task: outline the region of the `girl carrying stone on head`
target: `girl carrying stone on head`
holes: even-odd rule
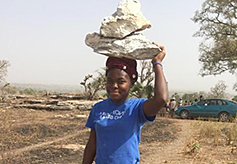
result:
[[[128,98],[129,91],[138,78],[138,74],[136,69],[137,65],[136,60],[128,59],[124,58],[108,57],[106,64],[107,68],[106,73],[107,80],[106,84],[106,88],[109,98],[94,105],[91,111],[86,124],[91,130],[88,142],[84,151],[83,164],[90,164],[95,160],[95,164],[140,164],[140,158],[139,147],[141,128],[148,121],[153,122],[158,112],[166,103],[168,98],[168,94],[165,77],[162,68],[162,62],[165,56],[165,51],[164,47],[160,46],[161,52],[156,55],[153,59],[152,62],[154,69],[155,77],[154,92],[154,96],[152,99],[136,98]]]

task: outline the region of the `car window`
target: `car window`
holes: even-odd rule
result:
[[[203,100],[202,100],[198,102],[197,101],[197,105],[201,106],[205,106],[203,105],[207,102]]]
[[[206,105],[210,105],[211,104],[211,100],[207,100],[206,103]]]
[[[221,100],[217,100],[217,105],[227,105],[226,102],[225,102]]]
[[[228,105],[228,103],[224,101],[222,101],[223,105]]]
[[[217,105],[217,104],[216,100],[209,100],[207,104],[213,106],[213,105]]]

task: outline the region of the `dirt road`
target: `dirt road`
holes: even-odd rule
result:
[[[147,164],[155,164],[166,163],[179,164],[189,163],[190,161],[186,159],[185,161],[184,156],[185,150],[186,148],[188,143],[194,134],[194,130],[190,121],[177,119],[178,120],[173,120],[178,129],[178,134],[177,132],[176,137],[177,138],[172,141],[163,143],[159,142],[149,144],[145,144],[141,145],[142,155],[141,154],[142,162],[142,163]]]

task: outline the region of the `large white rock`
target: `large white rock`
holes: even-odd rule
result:
[[[108,56],[123,57],[140,60],[151,59],[158,53],[160,52],[160,48],[153,44],[143,35],[139,33],[128,36],[126,38],[120,39],[103,37],[97,33],[91,33],[93,34],[88,34],[85,41],[86,45],[94,49],[94,52]]]
[[[100,35],[106,37],[123,38],[130,34],[134,32],[143,30],[147,28],[150,28],[151,26],[150,22],[144,17],[140,9],[141,9],[141,5],[139,1],[137,0],[122,0],[119,5],[118,4],[117,10],[114,14],[108,17],[104,18],[100,30]]]

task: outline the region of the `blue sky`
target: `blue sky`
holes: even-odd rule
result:
[[[108,16],[115,12],[118,4],[120,0],[19,0],[0,0],[0,59],[9,60],[11,65],[8,72],[7,81],[11,83],[57,84],[74,85],[78,85],[83,79],[85,75],[93,73],[98,69],[104,66],[106,57],[102,55],[94,53],[92,49],[86,46],[84,41],[86,34],[93,32],[99,32],[100,25],[104,17]],[[202,77],[198,75],[202,64],[198,62],[198,47],[203,38],[195,38],[191,36],[198,30],[199,25],[192,22],[191,18],[196,10],[200,9],[204,0],[179,0],[167,0],[163,1],[159,0],[141,0],[141,10],[143,14],[152,24],[152,28],[142,32],[149,39],[165,46],[167,53],[164,63],[164,70],[170,89],[174,90],[193,91],[209,91],[218,81],[223,80],[228,86],[228,92],[234,94],[232,87],[236,81],[236,77],[227,73],[220,76],[212,76]]]

